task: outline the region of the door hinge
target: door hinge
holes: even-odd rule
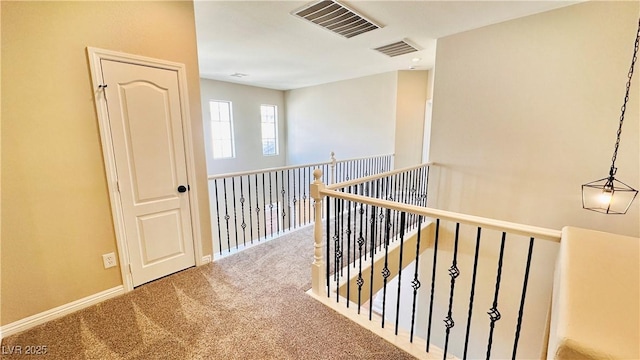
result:
[[[129,273],[132,274],[132,269],[131,264],[128,265]]]

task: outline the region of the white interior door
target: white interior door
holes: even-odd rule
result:
[[[122,219],[133,285],[136,286],[195,265],[195,260],[189,201],[182,115],[177,71],[123,62],[101,59],[102,87],[106,100],[117,175],[117,184],[122,212]]]

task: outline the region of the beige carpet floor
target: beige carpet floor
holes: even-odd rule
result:
[[[2,341],[3,353],[19,345],[23,350],[30,346],[47,346],[47,355],[0,355],[2,359],[284,359],[412,359],[413,357],[315,301],[304,292],[310,288],[310,267],[313,251],[312,228],[306,228],[198,268],[192,268],[142,286],[131,292],[7,338]]]

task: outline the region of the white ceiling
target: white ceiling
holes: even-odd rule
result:
[[[412,65],[417,69],[429,69],[434,66],[436,39],[469,30],[573,4],[579,1],[341,1],[346,5],[384,27],[347,39],[290,14],[313,1],[199,1],[194,2],[200,75],[205,78],[282,90],[293,89],[398,70],[408,70]],[[390,58],[371,49],[389,44],[406,38],[420,47],[421,51]],[[247,74],[241,78],[230,76],[236,73]],[[412,62],[413,58],[421,58],[419,62]]]

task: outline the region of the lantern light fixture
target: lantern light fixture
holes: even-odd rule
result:
[[[611,165],[609,172],[609,176],[589,183],[582,185],[582,203],[584,209],[590,210],[606,214],[625,214],[638,194],[638,190],[636,190],[615,178],[616,170],[615,163],[620,142],[622,127],[624,120],[634,69],[640,42],[640,19],[639,19],[632,60],[626,85],[626,90],[623,104],[621,108],[621,113]]]

